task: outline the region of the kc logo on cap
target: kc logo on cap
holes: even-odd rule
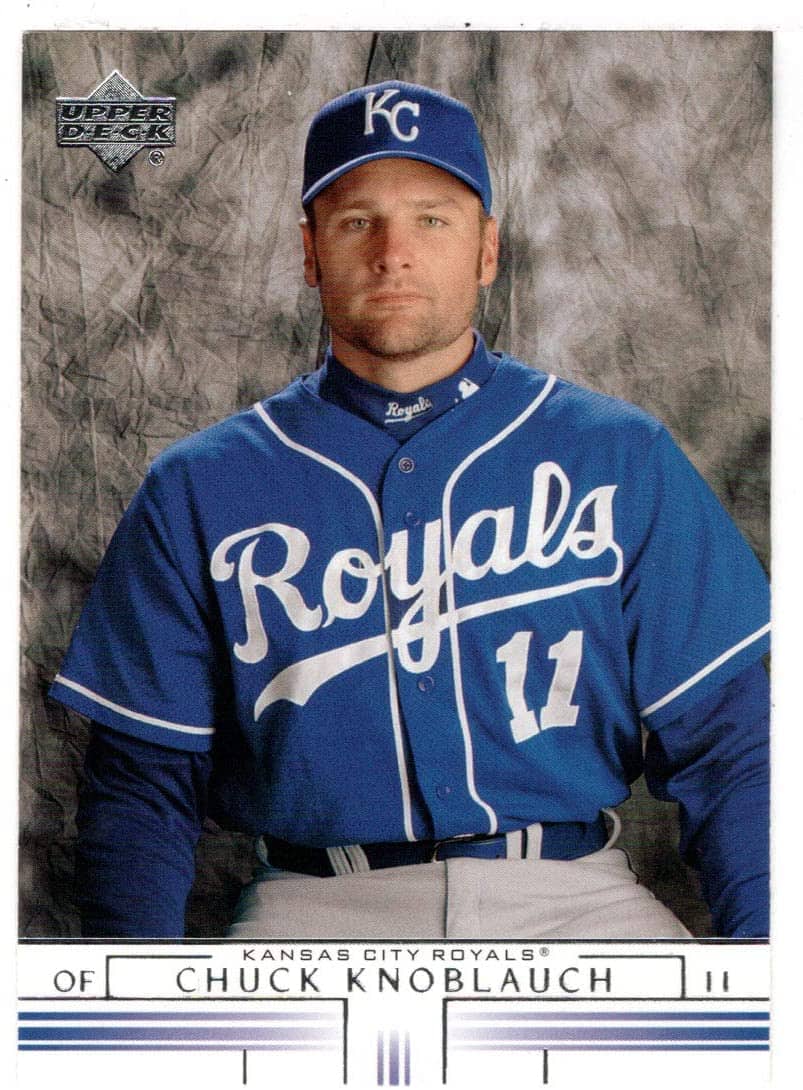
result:
[[[491,211],[491,186],[484,148],[475,119],[468,107],[459,101],[427,87],[392,80],[352,90],[324,105],[311,122],[305,150],[302,203],[305,207],[323,190],[344,174],[366,162],[381,158],[410,158],[429,163],[450,173],[472,188],[480,198],[487,214]]]
[[[363,135],[374,135],[374,116],[380,116],[384,118],[394,136],[401,141],[410,142],[415,140],[419,133],[419,128],[414,124],[406,134],[400,130],[397,121],[398,114],[403,110],[408,110],[416,119],[420,114],[420,103],[407,100],[400,100],[390,109],[386,109],[386,103],[401,92],[396,88],[389,88],[382,93],[379,102],[375,103],[377,92],[372,90],[366,94],[365,126]]]

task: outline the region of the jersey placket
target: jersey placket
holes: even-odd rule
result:
[[[441,518],[432,515],[430,496],[440,497],[441,481],[432,481],[423,433],[418,434],[395,454],[386,471],[381,498],[385,537],[388,597],[391,618],[398,693],[411,757],[415,767],[416,779],[431,816],[435,838],[467,833],[495,831],[495,815],[477,794],[473,784],[473,754],[456,712],[455,667],[449,641]]]

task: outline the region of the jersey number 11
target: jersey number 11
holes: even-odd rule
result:
[[[532,631],[519,631],[506,643],[497,649],[496,661],[504,665],[506,694],[511,713],[510,725],[515,742],[520,743],[548,728],[576,725],[579,707],[572,702],[582,657],[583,635],[582,630],[570,630],[563,639],[548,648],[548,657],[556,663],[546,702],[537,719],[534,711],[527,707],[524,689]]]

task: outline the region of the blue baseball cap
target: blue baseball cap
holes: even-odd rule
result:
[[[368,161],[384,158],[409,158],[429,163],[452,174],[477,192],[487,214],[491,208],[491,183],[484,149],[474,116],[463,103],[426,87],[392,80],[352,90],[324,105],[312,120],[306,141],[302,203],[305,207],[325,188],[347,172]]]

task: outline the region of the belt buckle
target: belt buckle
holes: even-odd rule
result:
[[[459,834],[455,836],[435,841],[429,862],[443,861],[438,859],[438,852],[441,847],[448,844],[463,842],[472,843],[495,839],[497,838],[481,834]]]

